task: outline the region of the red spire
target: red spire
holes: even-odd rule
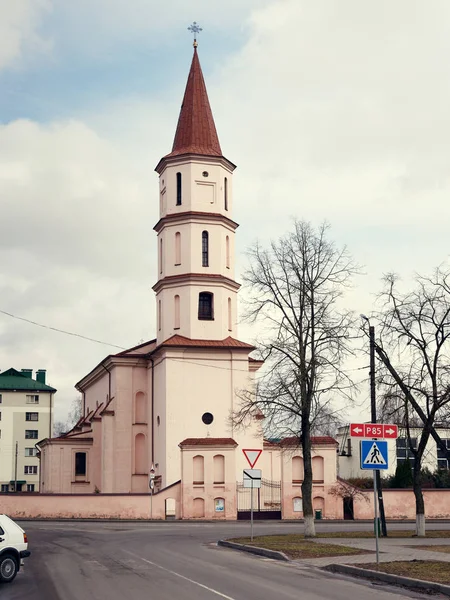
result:
[[[209,102],[206,87],[196,49],[195,48],[179,118],[172,151],[167,157],[190,153],[211,156],[222,156],[222,153],[212,113]]]

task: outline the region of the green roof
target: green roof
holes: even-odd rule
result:
[[[29,390],[39,392],[39,391],[52,392],[56,392],[56,389],[33,379],[18,371],[15,369],[11,368],[6,371],[0,373],[0,390],[18,390]]]

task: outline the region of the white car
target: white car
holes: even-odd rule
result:
[[[31,552],[28,549],[28,543],[27,536],[23,529],[6,515],[0,514],[0,582],[12,582],[23,564],[23,559],[30,556]]]

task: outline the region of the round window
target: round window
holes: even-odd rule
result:
[[[204,424],[209,425],[213,422],[214,418],[212,414],[208,412],[207,412],[202,415],[202,420]]]
[[[203,171],[202,175],[204,176],[202,177],[206,177],[205,178],[209,176],[209,173],[207,171]]]

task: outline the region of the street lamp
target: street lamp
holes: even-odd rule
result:
[[[377,423],[376,397],[375,361],[375,349],[376,345],[375,338],[375,327],[370,324],[369,318],[365,315],[361,313],[360,317],[369,325],[369,338],[370,360],[370,371],[369,375],[370,379],[371,418],[372,423]],[[378,497],[379,510],[381,522],[382,533],[383,537],[387,537],[387,530],[381,482],[380,470],[376,470],[375,474]]]

